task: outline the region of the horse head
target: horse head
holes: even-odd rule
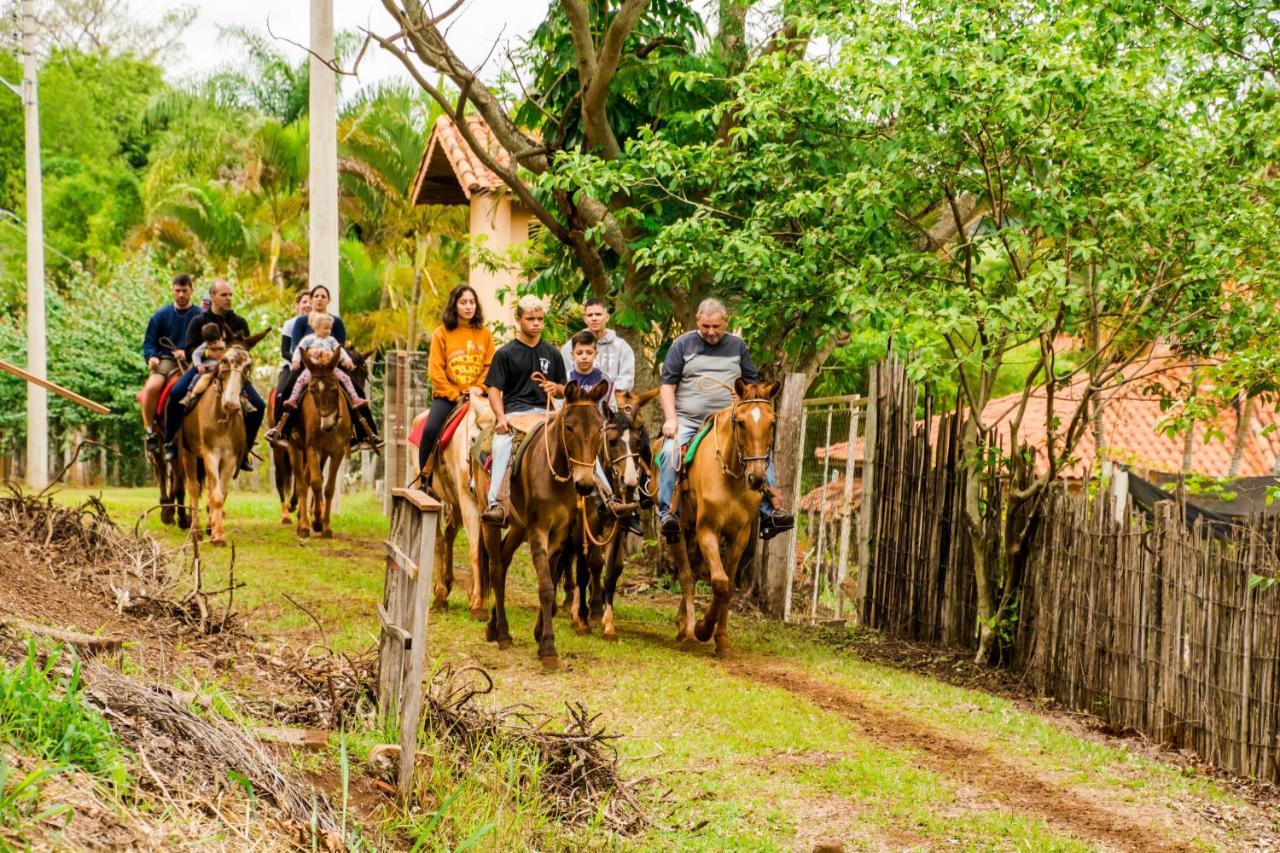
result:
[[[602,381],[586,392],[576,382],[570,381],[565,389],[565,405],[561,411],[561,447],[566,456],[576,491],[581,495],[589,495],[595,490],[594,467],[604,442],[603,433],[604,424],[599,405],[609,392],[609,384]]]
[[[356,388],[362,392],[368,386],[370,360],[376,353],[376,348],[363,353],[353,348],[348,350],[353,367],[347,372]]]
[[[241,405],[240,399],[252,369],[251,350],[272,330],[268,329],[255,335],[247,336],[234,336],[228,342],[226,352],[220,362],[218,372],[222,387],[221,406],[224,412],[240,411]]]
[[[339,421],[341,392],[340,387],[334,372],[337,365],[337,350],[312,352],[303,350],[301,358],[304,365],[310,372],[310,382],[306,391],[311,397],[319,417],[319,427],[324,432],[331,432]]]
[[[731,431],[739,462],[743,466],[748,485],[755,491],[762,491],[766,482],[766,466],[774,438],[776,418],[773,402],[781,387],[780,383],[746,383],[740,377],[735,384],[735,401],[731,410]]]

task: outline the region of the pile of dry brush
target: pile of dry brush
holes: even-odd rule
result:
[[[470,756],[487,753],[487,748],[498,741],[528,746],[538,757],[541,766],[538,783],[558,819],[580,827],[598,821],[621,837],[641,834],[650,824],[635,792],[638,781],[627,781],[620,775],[614,736],[598,725],[599,715],[591,716],[580,703],[567,704],[569,723],[562,731],[552,727],[552,718],[523,705],[488,710],[477,705],[474,700],[493,691],[493,680],[484,670],[473,665],[456,670],[446,667],[437,672],[428,690],[425,723],[435,734],[459,747],[452,752],[457,762],[466,762]]]
[[[231,560],[231,579],[226,589],[214,591],[203,590],[203,572],[198,547],[193,548],[193,588],[183,593],[181,576],[172,553],[164,550],[152,537],[126,534],[112,521],[100,500],[92,496],[76,508],[57,504],[47,494],[29,495],[10,484],[7,494],[0,495],[0,569],[6,563],[17,569],[38,564],[67,584],[90,587],[114,601],[117,611],[141,618],[173,618],[206,634],[222,633],[234,624],[232,610],[234,591],[239,585],[234,578],[234,548]],[[209,599],[224,594],[229,598],[219,613]]]

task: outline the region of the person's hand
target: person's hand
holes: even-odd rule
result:
[[[664,421],[662,428],[662,435],[667,438],[673,439],[676,437],[678,426],[678,420],[674,418],[669,418]]]
[[[511,426],[504,415],[497,418],[495,426],[495,430],[498,434],[505,435],[511,433]]]
[[[555,398],[563,398],[565,386],[548,380],[543,380],[540,384],[541,389],[547,396]]]
[[[147,360],[147,365],[149,370],[156,370],[159,366],[160,360],[156,357],[149,357]]]
[[[187,360],[184,350],[178,349],[173,350],[173,355],[176,361],[183,362]]]

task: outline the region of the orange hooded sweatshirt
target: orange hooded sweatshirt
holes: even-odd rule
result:
[[[492,335],[487,328],[477,329],[462,325],[451,331],[442,324],[434,330],[431,340],[428,371],[433,397],[456,400],[471,387],[480,386],[487,373],[495,351]]]

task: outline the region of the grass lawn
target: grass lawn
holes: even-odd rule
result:
[[[485,641],[456,587],[449,612],[431,615],[428,651],[435,664],[478,662],[494,676],[497,704],[523,703],[561,716],[565,702],[582,702],[617,734],[626,776],[650,778],[645,797],[654,828],[622,846],[656,850],[811,850],[821,841],[840,841],[849,849],[1218,849],[1257,843],[1258,814],[1212,780],[1039,714],[1011,700],[955,687],[869,662],[821,643],[803,631],[735,614],[729,626],[738,654],[728,662],[716,659],[709,648],[679,649],[673,641],[674,598],[661,590],[619,603],[620,643],[574,634],[565,619],[555,621],[562,670],[544,674],[534,655],[532,569],[522,553],[512,574],[509,613],[515,647],[502,653]],[[273,496],[234,492],[228,503],[227,537],[235,544],[237,578],[247,583],[236,598],[254,633],[308,642],[316,638],[310,619],[284,599],[286,592],[316,613],[337,648],[364,649],[375,643],[384,566],[380,542],[387,530],[372,494],[347,495],[335,517],[336,539],[300,541],[280,522]],[[452,779],[437,760],[431,788],[439,793],[437,811],[398,826],[426,849],[451,849],[469,840],[481,849],[613,847],[617,842],[590,828],[570,832],[545,817],[536,798],[514,781],[536,772],[515,748],[485,757],[490,772]],[[102,498],[121,526],[131,526],[154,502],[151,490],[107,490]],[[218,584],[230,560],[230,550],[202,549]],[[144,529],[177,548],[182,539],[152,513]],[[376,732],[352,733],[355,756],[379,739]],[[58,499],[75,503],[92,492],[68,490]],[[1240,820],[1210,820],[1201,813],[1237,815]],[[450,745],[426,742],[423,749],[439,753]]]

